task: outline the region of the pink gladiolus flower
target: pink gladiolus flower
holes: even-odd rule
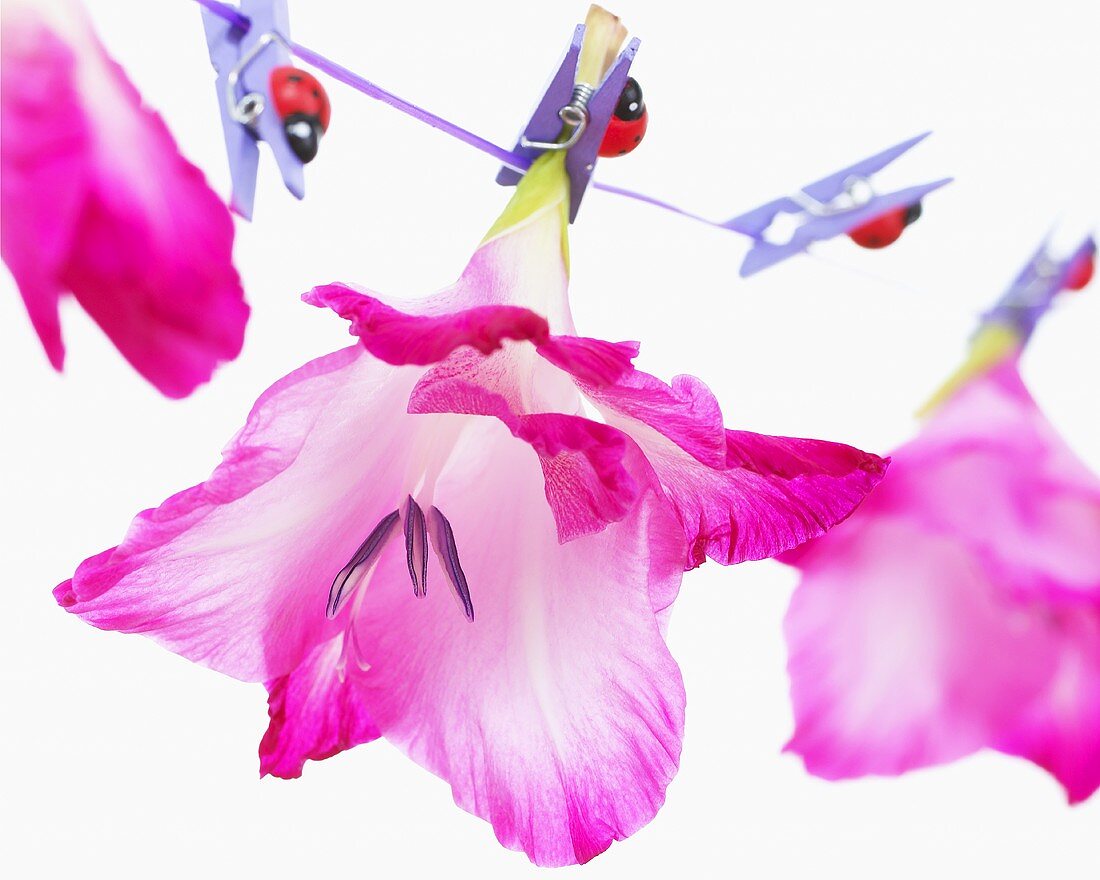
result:
[[[304,299],[348,318],[358,344],[313,361],[265,391],[209,480],[136,517],[122,544],[86,561],[55,593],[61,605],[97,627],[145,634],[176,653],[240,679],[267,683],[271,723],[259,749],[262,773],[298,777],[305,763],[383,736],[451,784],[457,804],[491,822],[501,842],[548,866],[586,861],[650,821],[677,768],[684,722],[684,690],[662,633],[684,571],[710,555],[724,564],[769,556],[818,534],[848,514],[880,479],[885,462],[847,446],[726,431],[715,397],[698,380],[681,376],[670,386],[632,367],[637,345],[576,337],[568,309],[566,251],[567,182],[560,153],[538,161],[455,285],[425,299],[399,306],[339,284],[314,289]],[[607,421],[581,416],[582,393]]]
[[[58,311],[61,295],[70,291],[138,372],[169,397],[183,397],[209,378],[216,365],[239,354],[249,311],[231,257],[234,230],[229,212],[195,167],[182,158],[160,117],[142,106],[140,95],[99,43],[82,8],[71,0],[4,0],[0,68],[0,205],[4,217],[0,250],[19,287],[31,319],[53,366],[60,371],[65,356]]]
[[[787,748],[801,756],[809,771],[828,779],[895,774],[956,759],[985,747],[1024,757],[1054,774],[1072,802],[1083,801],[1100,786],[1100,480],[1079,461],[1038,409],[1016,370],[1021,340],[993,323],[977,339],[974,363],[987,363],[932,413],[918,436],[895,452],[889,477],[847,524],[784,557],[803,571],[785,622],[796,730]]]

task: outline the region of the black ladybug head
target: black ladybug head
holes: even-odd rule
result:
[[[322,132],[320,120],[316,116],[298,113],[287,116],[283,123],[285,135],[292,150],[301,162],[308,163],[314,159],[317,155]]]
[[[614,111],[614,116],[625,121],[631,121],[639,119],[645,114],[645,106],[641,88],[634,78],[628,77]]]
[[[917,221],[922,215],[922,203],[918,201],[907,207],[904,219],[904,225],[907,227]]]

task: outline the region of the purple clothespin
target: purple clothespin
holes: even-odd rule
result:
[[[270,87],[271,70],[290,64],[288,0],[241,0],[239,21],[233,22],[204,8],[202,14],[211,61],[217,73],[217,90],[232,181],[231,208],[246,219],[251,220],[255,195],[259,158],[259,141],[265,141],[271,149],[287,189],[299,200],[304,196],[304,167],[285,137],[283,123],[275,112]]]
[[[882,195],[876,194],[870,183],[871,176],[888,165],[930,134],[926,132],[804,187],[793,195],[780,198],[721,224],[726,228],[742,233],[756,240],[740,267],[740,276],[746,277],[807,249],[810,244],[843,234],[894,209],[917,205],[927,194],[950,182],[952,177]],[[786,215],[796,226],[789,236],[780,236],[773,225],[779,215]]]
[[[992,309],[983,316],[982,323],[993,322],[1009,325],[1017,329],[1023,338],[1029,337],[1040,319],[1051,306],[1056,295],[1065,289],[1079,289],[1091,274],[1097,250],[1094,239],[1088,235],[1076,249],[1063,259],[1059,260],[1051,254],[1048,239],[1044,240]]]
[[[593,172],[601,143],[628,77],[630,67],[640,45],[636,38],[630,40],[599,85],[576,82],[577,66],[586,27],[582,24],[576,27],[572,40],[559,67],[512,152],[531,162],[547,150],[567,150],[565,165],[570,181],[570,222],[574,221]],[[522,177],[521,173],[507,166],[498,173],[497,183],[508,186],[515,185]]]

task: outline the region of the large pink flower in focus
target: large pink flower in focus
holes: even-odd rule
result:
[[[1086,799],[1100,786],[1100,480],[1079,461],[1038,409],[1017,372],[1017,353],[1011,355],[964,385],[933,413],[916,439],[895,451],[889,477],[848,523],[785,557],[803,571],[785,622],[796,729],[788,748],[801,756],[811,773],[831,779],[902,772],[955,759],[987,747],[1033,760],[1060,780],[1072,803]]]
[[[122,544],[86,561],[55,593],[67,610],[104,629],[144,633],[178,654],[240,679],[267,683],[271,722],[260,748],[262,773],[294,778],[305,764],[382,735],[451,784],[457,804],[491,822],[501,842],[548,866],[586,861],[652,819],[678,766],[684,718],[684,685],[662,634],[684,570],[711,556],[724,563],[766,557],[803,542],[844,518],[882,477],[884,461],[846,446],[725,430],[716,400],[701,382],[682,376],[669,386],[631,366],[637,346],[576,337],[568,311],[565,247],[567,185],[560,153],[537,162],[455,285],[426,299],[397,306],[338,284],[317,288],[305,298],[349,318],[357,344],[307,364],[265,391],[209,480],[136,517]],[[582,394],[606,421],[582,416]]]
[[[183,397],[209,378],[217,365],[239,354],[249,311],[231,257],[234,229],[228,209],[205,182],[201,172],[182,157],[161,118],[142,105],[140,95],[99,43],[82,8],[71,0],[4,0],[0,62],[0,210],[4,214],[0,250],[19,287],[32,322],[54,368],[61,369],[65,357],[58,311],[61,295],[70,291],[135,368],[168,397]]]

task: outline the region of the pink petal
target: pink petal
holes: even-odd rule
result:
[[[896,772],[951,759],[983,746],[1030,758],[1059,778],[1073,802],[1086,798],[1100,785],[1100,629],[1096,601],[1100,591],[1100,482],[1069,450],[1035,405],[1010,361],[966,385],[934,414],[917,438],[897,451],[890,476],[849,524],[785,557],[806,571],[787,618],[797,729],[791,744],[813,772],[829,777]]]
[[[538,353],[548,361],[569,374],[583,386],[600,386],[609,385],[620,381],[633,372],[632,359],[638,356],[639,346],[638,342],[625,342],[613,343],[590,338],[563,335],[551,337],[538,347]]]
[[[633,370],[631,359],[637,355],[638,343],[611,343],[600,340],[571,336],[551,336],[547,320],[529,309],[511,305],[482,305],[451,312],[422,314],[416,311],[402,311],[374,296],[341,284],[333,284],[315,288],[302,297],[306,302],[319,307],[328,307],[352,323],[349,329],[375,357],[394,365],[434,365],[466,345],[486,356],[499,350],[506,340],[533,342],[539,354],[551,363],[582,381],[598,385],[616,382]],[[423,302],[413,308],[427,308]]]
[[[1019,722],[994,740],[994,746],[1005,752],[1027,758],[1050,772],[1064,787],[1070,803],[1080,803],[1100,789],[1100,613],[1073,609],[1049,615],[1048,622],[1061,646],[1058,665],[1047,686],[1028,708]]]
[[[306,760],[322,760],[354,746],[377,739],[380,733],[364,709],[356,669],[340,669],[343,638],[337,637],[329,642],[320,644],[293,672],[268,683],[270,724],[260,744],[261,775],[269,774],[283,778],[299,778]]]
[[[601,411],[624,421],[629,420],[652,429],[687,454],[709,467],[721,469],[726,466],[726,439],[721,408],[708,387],[695,377],[687,375],[674,377],[671,386],[653,376],[640,371],[636,371],[617,384],[608,388],[591,389],[590,396]]]
[[[629,435],[641,446],[678,512],[689,549],[686,567],[699,566],[707,556],[723,564],[771,557],[824,533],[851,513],[883,477],[888,461],[848,446],[822,441],[775,437],[725,429],[717,402],[705,384],[690,376],[675,377],[672,387],[645,373],[634,371],[612,386],[583,388],[609,422]]]
[[[675,594],[683,549],[666,507],[652,495],[627,518],[594,535],[559,545],[543,496],[542,478],[529,452],[493,420],[472,421],[436,488],[434,503],[450,518],[477,615],[471,624],[449,596],[440,568],[432,563],[426,598],[413,597],[403,553],[395,549],[383,560],[367,591],[357,621],[367,708],[386,738],[451,784],[457,804],[490,821],[503,845],[524,851],[539,865],[585,862],[651,820],[677,767],[683,727],[684,694],[681,678],[661,636],[650,599],[651,593]]]
[[[1026,599],[1095,604],[1100,597],[1100,479],[1081,462],[1045,418],[1025,388],[1013,363],[1008,363],[971,383],[934,414],[919,436],[896,452],[901,465],[875,498],[876,504],[918,515],[928,527],[966,542],[1003,569],[1002,580]]]
[[[532,341],[538,344],[550,337],[547,321],[528,309],[506,305],[476,306],[456,312],[437,315],[424,315],[403,312],[384,303],[379,299],[340,284],[333,284],[313,289],[302,297],[306,302],[319,307],[328,307],[351,322],[349,332],[358,337],[366,349],[381,360],[397,365],[411,364],[426,365],[437,363],[461,346],[468,345],[486,355],[501,347],[505,339]]]
[[[196,168],[183,159],[159,116],[142,107],[140,95],[99,44],[81,8],[68,0],[54,0],[40,7],[18,2],[4,4],[0,112],[3,122],[0,138],[0,205],[7,219],[0,244],[52,363],[60,369],[64,352],[57,315],[58,297],[70,290],[136,369],[166,395],[181,398],[209,379],[217,363],[237,357],[249,313],[231,257],[234,230],[229,212]]]
[[[798,559],[804,573],[785,620],[795,731],[787,748],[801,756],[811,773],[830,779],[876,774],[898,774],[911,769],[949,761],[988,745],[1045,686],[1058,658],[1057,645],[1044,621],[1012,602],[988,575],[982,560],[955,541],[930,533],[912,520],[870,513],[870,508],[815,543]]]
[[[38,21],[29,9],[4,4],[0,44],[0,208],[7,218],[0,228],[0,251],[17,281],[31,320],[55,369],[62,368],[64,353],[57,302],[62,291],[56,274],[69,253],[90,171],[87,159],[91,134],[73,83],[74,58],[66,44]],[[10,222],[13,215],[19,215],[21,222]],[[57,124],[58,118],[68,120],[66,125]]]
[[[325,608],[332,579],[371,527],[397,505],[409,449],[415,446],[417,419],[402,413],[415,376],[379,364],[355,346],[314,361],[276,383],[256,402],[247,422],[223,453],[223,461],[206,482],[177,494],[156,509],[139,514],[121,544],[82,563],[73,578],[54,590],[60,604],[98,628],[144,633],[171,651],[240,679],[263,682],[291,673],[316,646],[342,629],[341,621],[326,621]]]

